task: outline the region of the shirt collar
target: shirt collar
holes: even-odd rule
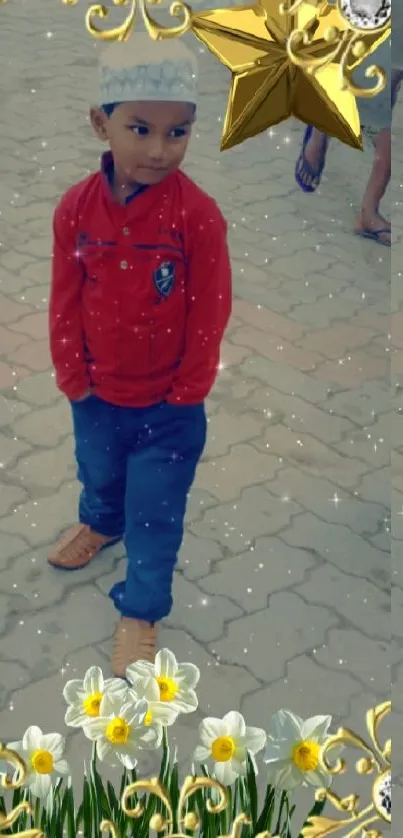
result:
[[[114,162],[112,153],[109,151],[102,155],[101,162],[101,171],[104,177],[109,190],[112,191],[114,180]],[[149,188],[148,185],[142,185],[125,198],[124,205],[128,205],[132,200]]]

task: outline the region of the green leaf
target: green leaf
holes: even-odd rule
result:
[[[107,782],[107,794],[111,811],[114,818],[119,810],[120,806],[120,802],[121,796],[118,800],[114,787],[110,781]],[[123,795],[123,790],[122,793]]]
[[[68,799],[69,785],[63,789],[61,801],[60,806],[60,817],[61,823],[63,826],[66,818],[68,803]],[[60,790],[59,793],[60,795]]]
[[[162,744],[163,752],[160,771],[159,777],[160,781],[163,785],[169,784],[170,768],[170,754],[169,743],[168,739],[167,728],[163,728],[163,740]]]
[[[293,838],[291,831],[291,810],[289,800],[289,796],[288,796],[285,803],[285,808],[286,810],[285,814],[285,818],[281,834],[284,835],[284,838]]]
[[[20,817],[21,822],[19,826],[21,827],[23,832],[27,827],[28,825],[28,816],[26,812],[24,812]],[[30,802],[32,802],[31,800],[31,796],[28,792],[24,792],[23,796],[22,797]]]
[[[233,795],[232,814],[232,821],[234,821],[238,813],[239,788],[239,780],[237,779],[235,783],[234,791]]]
[[[77,835],[80,831],[80,835],[82,832],[81,828],[83,821],[83,802],[81,802],[78,809],[75,820],[75,827],[76,833]]]
[[[76,838],[77,831],[76,830],[76,821],[74,799],[74,795],[72,787],[67,789],[66,821],[67,838]],[[64,821],[63,824],[64,827]]]
[[[13,809],[17,807],[21,801],[23,797],[23,789],[19,788],[13,791],[12,800],[12,804],[11,809]]]
[[[249,815],[252,822],[252,835],[256,834],[256,826],[258,818],[258,795],[255,770],[253,762],[249,753],[247,755],[247,764],[246,785],[248,793],[249,803]]]
[[[92,814],[91,797],[89,783],[88,779],[85,775],[83,785],[83,833],[87,838],[91,838],[93,831],[93,821]]]
[[[91,765],[92,796],[93,798],[95,810],[98,814],[100,820],[104,819],[111,819],[112,814],[107,795],[104,788],[102,779],[97,769],[94,761]]]
[[[119,802],[121,799],[125,788],[128,784],[128,773],[126,769],[126,767],[123,772],[122,778],[120,786],[119,797]],[[136,772],[132,772],[132,777],[134,774],[134,779],[130,782],[135,782],[136,778]]]
[[[116,818],[116,823],[120,832],[120,838],[126,838],[126,835],[138,834],[139,826],[141,822],[127,817],[121,808],[120,804],[124,790],[137,780],[137,773],[135,769],[129,771],[124,769],[120,787],[118,802],[118,814]],[[132,794],[128,802],[130,808],[134,808],[139,802],[139,796],[136,794]]]
[[[52,790],[52,808],[49,813],[49,805],[45,806],[46,815],[47,821],[47,829],[51,836],[61,834],[63,834],[63,826],[60,815],[61,806],[60,806],[58,798],[55,799],[54,794],[53,787]]]
[[[173,809],[174,823],[174,832],[177,832],[179,828],[179,825],[177,821],[177,812],[179,801],[180,792],[179,783],[179,770],[178,765],[179,764],[175,763],[171,771],[171,775],[169,779],[169,793],[171,804]],[[184,813],[179,813],[180,818]]]
[[[275,835],[279,834],[281,826],[283,814],[284,809],[286,805],[286,801],[288,801],[288,792],[284,790],[281,794],[277,822],[274,832]]]
[[[247,796],[246,792],[245,783],[243,777],[239,777],[239,791],[241,806],[241,811],[249,816],[249,805]]]
[[[272,822],[276,801],[276,791],[273,787],[269,785],[266,790],[265,797],[262,810],[256,824],[255,830],[255,834],[259,834],[266,831],[271,831]]]

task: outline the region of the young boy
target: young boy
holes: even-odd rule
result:
[[[127,665],[139,659],[153,661],[156,653],[156,624],[171,611],[173,574],[182,540],[187,497],[205,444],[207,426],[204,402],[216,379],[221,342],[231,311],[231,271],[226,239],[226,224],[215,202],[180,171],[195,117],[197,68],[192,54],[181,41],[154,42],[144,33],[108,48],[101,62],[100,107],[91,109],[91,123],[99,139],[107,143],[110,150],[102,158],[101,171],[70,188],[55,211],[53,267],[50,309],[50,342],[58,387],[71,402],[79,480],[83,485],[79,508],[79,524],[68,532],[48,557],[51,565],[70,571],[86,566],[105,547],[124,538],[127,555],[127,580],[114,586],[109,594],[121,615],[114,641],[112,668],[116,676],[124,677]]]

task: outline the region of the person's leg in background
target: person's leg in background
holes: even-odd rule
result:
[[[355,232],[365,237],[373,238],[382,244],[390,246],[391,240],[391,224],[380,214],[380,205],[390,181],[391,173],[391,129],[385,126],[377,135],[374,143],[375,149],[372,171],[363,196],[361,209],[356,220]]]
[[[326,156],[329,144],[329,138],[325,133],[321,132],[313,126],[310,125],[306,127],[302,148],[295,169],[295,177],[298,184],[303,191],[312,193],[316,191],[320,183],[326,161]]]
[[[391,98],[392,112],[397,100],[403,79],[403,71],[395,69],[392,71],[391,84]]]
[[[83,486],[79,504],[79,525],[69,530],[48,557],[49,563],[56,567],[67,570],[74,570],[84,567],[105,547],[123,539],[125,527],[125,514],[124,509],[126,481],[127,452],[122,442],[120,430],[120,416],[123,411],[93,396],[84,401],[72,404],[78,478]]]
[[[391,172],[391,113],[397,94],[402,75],[397,72],[391,73],[390,56],[390,42],[388,40],[356,70],[355,74],[356,82],[364,87],[368,86],[367,71],[370,64],[378,64],[386,70],[388,82],[385,90],[374,99],[356,99],[359,105],[361,124],[369,126],[378,126],[378,131],[375,142],[375,150],[372,171],[362,201],[361,209],[355,222],[355,232],[362,236],[374,239],[380,243],[390,246],[391,236],[390,223],[380,214],[379,207],[388,185]],[[295,174],[298,185],[306,192],[315,192],[319,185],[325,164],[329,138],[311,126],[306,129],[303,145],[296,166]]]
[[[391,179],[391,124],[381,130],[375,139],[375,153],[372,171],[363,198],[361,211],[357,217],[356,230],[358,234],[368,234],[387,246],[391,245],[391,224],[379,213],[379,207]],[[390,88],[391,106],[390,118],[392,119],[392,112],[397,100],[403,78],[403,72],[399,70],[393,70],[391,74]]]
[[[154,660],[156,648],[156,624],[170,613],[172,605],[172,591],[173,575],[182,541],[187,500],[206,441],[207,422],[203,405],[178,407],[165,404],[144,412],[141,429],[138,416],[131,421],[138,423],[137,443],[128,459],[126,502],[126,527],[125,540],[127,555],[127,570],[126,581],[113,586],[110,595],[122,616],[116,632],[112,668],[115,675],[124,677],[127,666],[138,659]],[[128,430],[128,436],[134,438],[132,431]]]

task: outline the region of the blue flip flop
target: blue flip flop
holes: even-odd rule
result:
[[[357,231],[356,235],[363,238],[372,240],[382,245],[391,248],[391,241],[388,242],[382,239],[381,236],[386,233],[391,235],[391,231],[390,228],[379,228],[381,229],[373,230],[365,229],[361,231]]]
[[[312,135],[313,129],[313,125],[308,125],[305,132],[302,148],[295,168],[295,178],[298,185],[305,193],[314,193],[320,184],[321,179],[325,165],[326,159],[326,154],[329,141],[327,135],[324,139],[322,143],[318,169],[314,170],[306,157],[305,151]],[[305,182],[309,179],[310,183]]]

